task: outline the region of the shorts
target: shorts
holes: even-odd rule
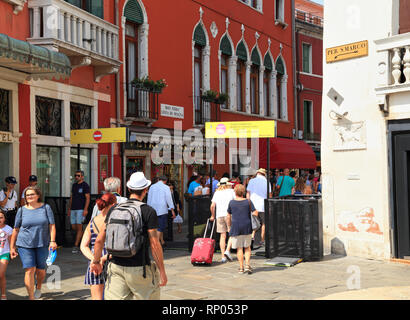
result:
[[[228,227],[226,220],[228,218],[224,217],[220,217],[218,218],[217,219],[217,233],[223,233],[228,232],[230,231],[230,227]]]
[[[159,224],[158,231],[160,232],[164,232],[167,227],[168,223],[168,214],[164,214],[157,217],[158,219],[158,226]]]
[[[41,269],[45,270],[46,268],[46,261],[49,253],[49,249],[47,245],[46,247],[34,248],[28,248],[18,247],[18,253],[22,262],[23,268],[26,269],[36,267],[37,269]]]
[[[232,241],[232,247],[233,249],[242,248],[247,248],[251,246],[252,239],[252,235],[251,234],[249,235],[243,235],[233,236],[231,237]]]
[[[143,266],[129,267],[120,266],[110,262],[107,268],[107,280],[105,283],[104,300],[160,300],[160,286],[159,288],[160,277],[159,272],[156,266],[155,262],[151,262],[151,265],[146,265],[146,278],[143,277]]]
[[[78,224],[76,225],[83,224],[85,217],[83,215],[84,210],[71,210],[70,219],[71,224],[73,225]]]
[[[0,255],[0,260],[6,260],[10,261],[10,253],[7,253]]]

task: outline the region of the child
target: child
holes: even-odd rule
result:
[[[10,226],[5,224],[6,220],[5,214],[0,210],[0,286],[1,296],[0,300],[7,300],[6,295],[6,271],[8,264],[10,260],[10,238],[12,234],[13,230]]]

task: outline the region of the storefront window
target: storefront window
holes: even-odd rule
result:
[[[0,131],[8,131],[10,130],[9,125],[9,98],[10,92],[6,90],[2,89],[0,89]]]
[[[62,183],[61,178],[61,148],[57,147],[37,146],[37,155],[36,164],[37,168],[38,184],[44,196],[50,196],[61,197],[61,187]]]
[[[89,185],[91,188],[91,150],[82,148],[81,150],[80,148],[80,168],[84,173],[84,179]],[[78,169],[78,149],[76,148],[71,148],[70,162],[71,166],[70,173],[70,181],[72,185],[75,181],[74,177],[75,173]]]
[[[70,106],[70,126],[71,130],[87,129],[91,129],[91,106],[84,105],[75,103],[71,103]]]
[[[11,175],[10,170],[10,152],[11,144],[5,143],[0,143],[0,185],[1,187],[4,183],[5,176],[6,177]]]

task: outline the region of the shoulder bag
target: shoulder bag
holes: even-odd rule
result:
[[[285,179],[285,176],[282,176],[282,181],[278,189],[276,188],[274,193],[274,197],[278,197],[280,195],[280,191],[282,186]]]
[[[261,224],[258,217],[252,214],[251,203],[249,199],[248,201],[250,212],[252,226],[252,230],[254,231],[258,230],[261,226]]]

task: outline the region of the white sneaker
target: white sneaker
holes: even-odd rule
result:
[[[35,299],[39,299],[40,298],[42,294],[41,289],[36,289],[34,293],[34,297]]]
[[[77,247],[73,247],[72,252],[74,254],[78,253],[79,252],[79,248]]]
[[[231,263],[233,260],[233,259],[229,251],[225,251],[224,255]]]
[[[221,259],[221,263],[226,263],[228,261],[226,257],[224,257]]]

